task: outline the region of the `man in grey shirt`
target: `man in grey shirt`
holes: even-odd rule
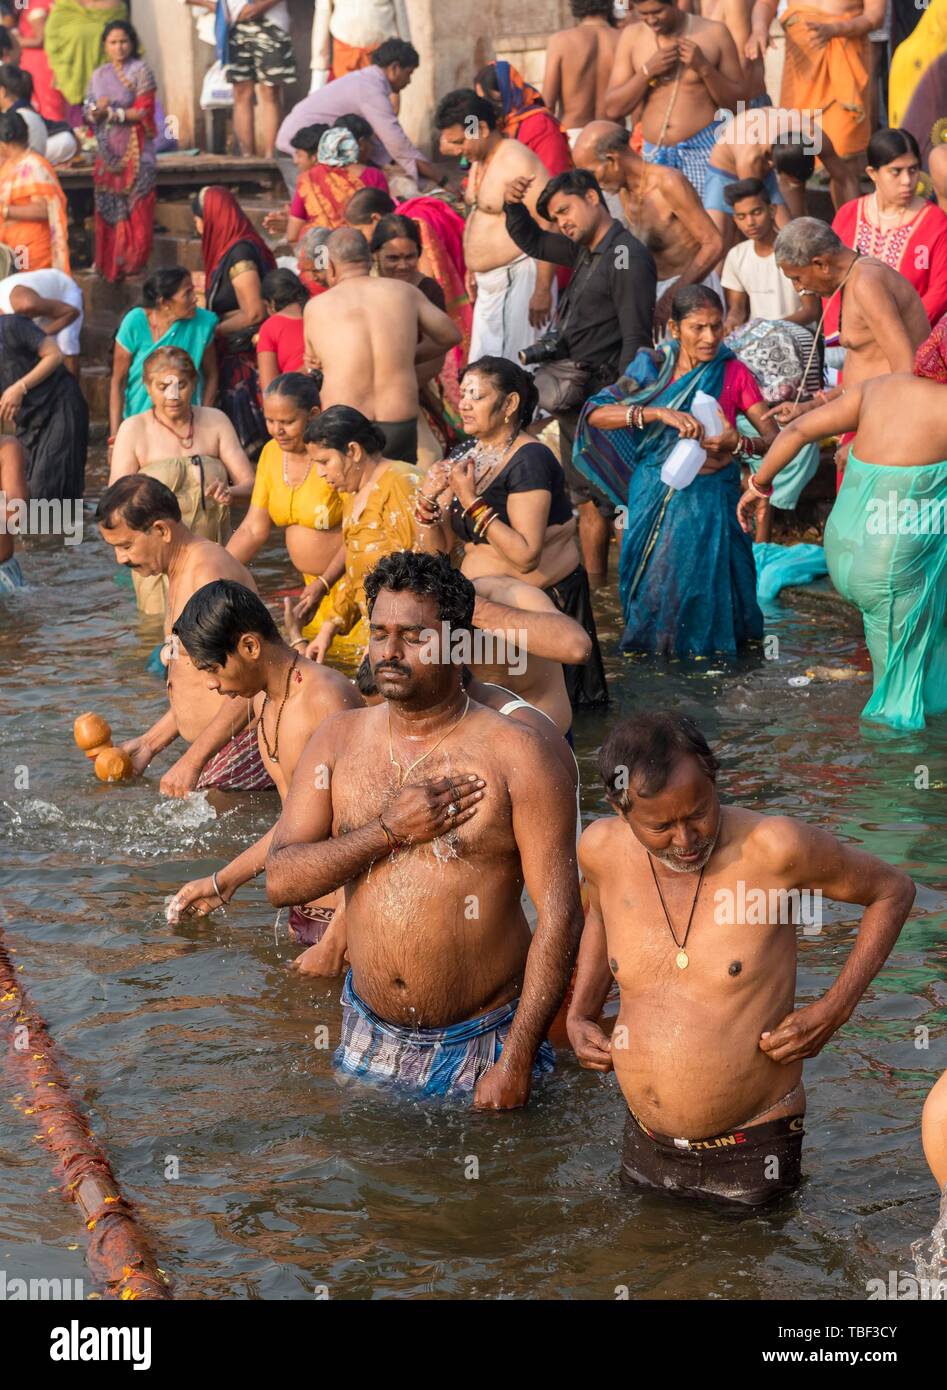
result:
[[[412,45],[400,39],[389,39],[376,49],[370,66],[351,73],[304,97],[291,111],[281,125],[277,138],[277,149],[283,155],[292,155],[291,139],[301,128],[319,124],[332,125],[339,117],[353,113],[359,114],[370,123],[375,134],[375,161],[381,165],[396,163],[415,181],[422,175],[436,182],[446,183],[440,173],[410,141],[394,113],[390,99],[391,93],[403,91],[409,84],[419,63],[419,55]]]

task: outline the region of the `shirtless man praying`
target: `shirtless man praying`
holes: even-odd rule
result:
[[[572,147],[585,126],[604,115],[604,97],[609,85],[619,36],[613,17],[613,0],[571,0],[570,8],[577,24],[550,36],[547,46],[542,98],[546,105],[559,119]]]
[[[156,756],[180,737],[191,746],[161,779],[162,795],[183,795],[192,790],[242,791],[272,789],[273,783],[261,760],[255,731],[248,728],[246,705],[232,706],[207,686],[206,677],[196,669],[171,633],[174,625],[193,593],[216,579],[229,579],[257,591],[252,575],[223,546],[193,534],[183,525],[177,497],[164,484],[144,473],[119,478],[100,498],[95,518],[103,538],[114,550],[117,562],[144,576],[167,575],[169,587],[165,619],[166,644],[161,657],[167,668],[168,711],[143,735],[124,744],[136,774],[142,774]]]
[[[463,689],[461,663],[422,660],[425,633],[446,623],[451,633],[469,634],[475,600],[470,585],[443,557],[402,552],[384,558],[365,582],[370,615],[369,660],[384,704],[335,716],[317,730],[298,765],[267,863],[267,892],[276,906],[312,900],[343,886],[351,972],[344,985],[342,1038],[335,1062],[340,1072],[426,1095],[471,1095],[479,1108],[510,1108],[527,1103],[534,1075],[550,1070],[553,1056],[544,1041],[568,982],[582,921],[574,848],[575,798],[568,776],[536,733],[473,702]],[[538,925],[531,939],[521,904],[523,881],[538,909]]]
[[[309,740],[324,720],[341,711],[361,707],[362,701],[353,684],[333,668],[307,660],[302,652],[307,642],[299,635],[291,646],[284,642],[266,605],[246,587],[229,580],[217,580],[196,591],[185,606],[173,629],[194,668],[203,674],[207,689],[231,702],[253,701],[261,759],[285,802],[294,770]],[[239,887],[263,873],[273,829],[211,876],[185,884],[174,897],[168,913],[171,923],[183,916],[204,916],[230,901]],[[289,926],[296,939],[316,948],[330,932],[335,901],[333,896],[290,910]],[[289,631],[298,633],[288,598],[284,605]],[[322,952],[331,954],[331,940]],[[310,960],[320,952],[309,951]]]
[[[686,175],[700,197],[721,110],[734,110],[745,95],[745,84],[739,56],[724,24],[685,13],[668,0],[639,0],[634,9],[640,23],[627,27],[620,36],[610,88],[604,99],[607,118],[618,121],[639,109],[644,139],[643,157],[650,163],[668,164]]]
[[[451,319],[414,286],[396,278],[372,276],[372,257],[364,235],[352,227],[337,229],[326,242],[328,292],[310,299],[303,316],[308,367],[322,369],[321,408],[342,404],[356,408],[377,424],[386,436],[385,456],[408,463],[417,462],[417,426],[419,407],[418,367],[439,357],[459,343],[462,335]]]
[[[686,284],[699,283],[708,278],[723,253],[723,240],[687,178],[675,169],[645,162],[631,147],[628,129],[613,122],[594,121],[582,133],[573,151],[577,167],[591,170],[603,191],[618,192],[629,229],[649,250],[655,262],[658,278],[656,289],[655,324],[661,332],[666,326],[674,293]]]
[[[803,1067],[844,1024],[889,955],[914,900],[915,888],[908,875],[801,822],[721,804],[716,784],[717,763],[700,731],[689,719],[662,713],[636,716],[615,727],[600,752],[600,769],[614,816],[597,820],[581,836],[579,855],[590,897],[568,1025],[570,1040],[583,1067],[603,1072],[614,1068],[627,1105],[621,1179],[628,1186],[654,1188],[663,1193],[758,1207],[791,1190],[799,1183],[805,1106]],[[796,929],[819,931],[821,895],[865,907],[855,943],[837,979],[820,999],[796,1009]],[[613,979],[620,987],[620,1015],[610,1042],[597,1021]]]
[[[517,140],[505,138],[497,128],[497,114],[492,104],[472,90],[460,89],[450,93],[440,102],[434,118],[442,154],[466,157],[472,164],[466,196],[471,209],[465,227],[464,249],[468,275],[468,292],[475,303],[469,361],[488,355],[516,361],[520,352],[534,343],[549,322],[553,309],[553,266],[530,258],[515,245],[507,232],[504,213],[504,190],[510,181],[520,176],[531,179],[525,203],[535,217],[537,202],[549,179],[545,168],[534,152]]]

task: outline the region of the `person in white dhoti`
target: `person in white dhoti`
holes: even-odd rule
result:
[[[494,106],[471,90],[462,89],[449,93],[438,106],[434,126],[440,133],[440,150],[443,155],[463,156],[473,162],[466,196],[471,209],[466,224],[464,246],[468,275],[468,292],[475,302],[470,361],[486,354],[516,360],[519,353],[533,344],[550,323],[555,307],[554,266],[528,258],[520,252],[507,233],[504,214],[504,190],[511,180],[521,176],[531,180],[525,201],[533,216],[538,218],[536,203],[549,178],[539,158],[518,140],[505,138],[498,129]]]

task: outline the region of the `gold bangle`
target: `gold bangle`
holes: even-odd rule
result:
[[[322,583],[326,592],[327,596],[330,592],[330,586],[322,575],[317,575],[316,578],[317,581]]]

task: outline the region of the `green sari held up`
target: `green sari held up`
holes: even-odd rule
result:
[[[873,671],[874,691],[861,717],[903,730],[924,729],[927,717],[947,710],[947,462],[905,467],[868,464],[850,452],[841,489],[825,527],[824,550],[830,576],[837,591],[861,610]]]
[[[70,106],[79,106],[84,102],[92,73],[103,62],[102,41],[103,31],[109,22],[128,19],[128,7],[124,0],[117,0],[107,8],[89,8],[79,0],[58,0],[49,12],[44,33],[44,46],[57,86]]]

